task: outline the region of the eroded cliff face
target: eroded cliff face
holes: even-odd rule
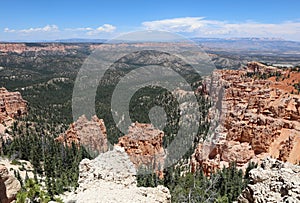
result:
[[[24,100],[19,92],[8,92],[4,87],[0,88],[0,123],[6,122],[10,120],[26,114],[27,112],[27,102]]]
[[[243,167],[251,160],[258,161],[267,156],[271,156],[280,160],[296,163],[300,160],[300,94],[292,94],[297,92],[293,85],[300,82],[300,73],[289,69],[279,69],[254,62],[251,62],[244,70],[218,70],[213,73],[213,77],[208,82],[212,98],[216,105],[210,111],[209,116],[212,121],[216,123],[210,142],[200,143],[192,157],[192,167],[194,171],[198,166],[202,166],[207,174],[233,161],[237,162],[238,166]]]
[[[136,170],[134,165],[130,160],[128,155],[122,147],[115,146],[114,150],[103,153],[93,160],[83,159],[79,166],[79,181],[78,179],[79,186],[75,193],[71,193],[63,198],[65,203],[72,202],[91,202],[104,203],[109,202],[113,203],[142,202],[148,202],[155,203],[153,202],[167,203],[171,202],[171,197],[168,188],[161,186],[153,188],[137,187],[136,174]]]
[[[24,100],[19,92],[9,92],[3,87],[1,88],[0,89],[0,135],[1,139],[5,140],[9,138],[9,139],[13,139],[6,131],[7,128],[12,125],[13,121],[17,118],[23,115],[27,114],[27,102]],[[0,152],[2,149],[2,143],[0,140]]]
[[[250,182],[246,188],[238,198],[238,203],[249,203],[268,202],[272,203],[283,202],[288,202],[295,203],[300,201],[300,166],[293,165],[289,163],[285,163],[274,159],[267,158],[261,162],[261,166],[255,169],[252,169],[249,173]]]
[[[69,129],[58,137],[56,139],[57,141],[65,143],[69,146],[71,146],[73,142],[74,143],[78,145],[82,145],[86,147],[93,152],[102,153],[102,152],[106,152],[108,150],[108,146],[106,128],[103,120],[98,118],[97,116],[93,116],[90,121],[83,115],[83,116],[79,117],[77,121],[70,125]]]
[[[9,174],[8,170],[5,166],[1,165],[0,166],[0,202],[3,203],[8,203],[13,202],[16,198],[17,193],[21,190],[21,185],[20,183],[13,175]]]
[[[131,160],[137,168],[141,167],[145,167],[151,169],[155,169],[155,170],[160,178],[164,177],[163,176],[163,169],[165,156],[165,152],[163,146],[162,147],[164,133],[163,131],[156,129],[150,124],[144,124],[136,122],[129,127],[128,134],[119,138],[118,145],[124,148]]]

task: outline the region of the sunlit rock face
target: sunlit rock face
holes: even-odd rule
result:
[[[24,100],[19,92],[10,92],[5,89],[4,87],[0,88],[0,123],[6,122],[10,120],[21,116],[26,114],[27,112],[27,102]]]
[[[280,69],[270,66],[266,66],[256,62],[251,62],[248,66],[241,70],[218,70],[214,72],[212,77],[207,82],[211,98],[217,104],[210,109],[209,118],[218,123],[218,127],[214,129],[213,142],[199,144],[192,157],[192,170],[196,170],[196,168],[201,166],[205,171],[208,174],[223,166],[228,166],[229,163],[235,161],[239,167],[245,167],[250,160],[255,161],[259,161],[268,156],[293,163],[298,163],[300,159],[300,96],[293,85],[300,82],[300,72],[289,69]]]
[[[84,115],[80,117],[79,117],[77,121],[71,124],[68,130],[55,139],[60,142],[65,143],[69,146],[71,146],[73,142],[74,143],[78,145],[82,145],[86,147],[89,151],[100,153],[105,152],[108,150],[108,146],[106,128],[103,120],[98,118],[97,116],[93,116],[89,121]]]
[[[165,157],[165,152],[163,146],[163,142],[164,132],[155,128],[150,124],[144,124],[136,122],[129,127],[128,134],[119,138],[118,145],[124,148],[131,160],[137,168],[142,167],[153,169],[157,172],[157,174],[161,179],[163,176],[163,169]]]

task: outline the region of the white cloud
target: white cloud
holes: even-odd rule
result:
[[[90,27],[64,28],[60,28],[56,25],[47,25],[43,27],[39,27],[22,29],[18,29],[4,28],[3,32],[6,33],[6,38],[15,39],[35,40],[42,39],[42,40],[49,39],[53,39],[76,38],[84,38],[88,36],[93,37],[91,36],[96,36],[101,34],[101,37],[106,38],[107,38],[111,37],[116,29],[116,27],[112,25],[108,24],[102,24],[104,25],[98,27],[92,28],[94,27]]]
[[[103,24],[103,25],[98,27],[98,28],[85,27],[77,28],[68,28],[64,29],[65,31],[78,32],[86,32],[86,34],[90,36],[95,35],[97,35],[101,33],[110,33],[115,31],[116,29],[116,27],[112,25],[108,24]]]
[[[176,32],[194,32],[207,26],[208,25],[219,25],[220,23],[219,21],[215,21],[205,20],[204,17],[185,17],[183,18],[178,18],[168,19],[153,21],[143,22],[142,24],[146,29],[155,30],[160,30]]]
[[[112,25],[108,24],[105,24],[97,28],[86,27],[74,28],[66,28],[62,30],[64,31],[75,32],[82,31],[86,31],[88,35],[95,35],[101,33],[108,33],[112,32],[116,30],[116,27]],[[32,33],[51,32],[56,32],[60,31],[57,25],[46,25],[45,27],[41,27],[24,29],[18,30],[7,28],[4,29],[4,32],[9,33]]]
[[[145,29],[154,30],[160,30],[174,32],[185,33],[189,35],[201,37],[241,37],[283,37],[289,39],[295,39],[300,40],[300,22],[293,22],[293,21],[278,23],[279,24],[252,22],[251,21],[236,23],[230,23],[226,21],[207,20],[203,17],[186,17],[182,18],[178,18],[168,19],[153,21],[143,22],[142,24]]]
[[[8,33],[12,33],[17,31],[12,29],[6,28],[5,27],[4,32]]]
[[[274,37],[300,41],[300,21],[289,21],[278,23],[263,23],[250,21],[240,22],[232,22],[217,20],[211,20],[204,17],[184,17],[182,18],[163,19],[161,20],[142,22],[142,30],[159,30],[180,33],[188,37],[267,37]],[[75,28],[60,28],[56,25],[48,25],[39,27],[24,29],[16,29],[6,28],[3,30],[6,34],[7,38],[22,38],[26,37],[26,39],[32,38],[33,39],[39,38],[40,39],[57,38],[88,37],[86,36],[92,37],[101,35],[101,37],[109,38],[114,35],[117,34],[115,26],[110,24],[103,24],[97,28],[88,26]]]
[[[112,32],[117,28],[109,24],[105,24],[102,26],[97,28],[97,31],[102,32]]]
[[[6,28],[5,27],[4,32],[11,33],[25,33],[25,34],[41,32],[55,32],[59,31],[59,30],[58,26],[54,25],[47,25],[44,27],[30,28],[26,29],[18,30]]]
[[[84,27],[80,28],[66,28],[65,31],[92,31],[95,29],[88,27]]]
[[[110,33],[115,31],[116,29],[116,27],[112,25],[108,24],[105,24],[101,26],[88,32],[87,34],[90,35],[96,35],[100,33]]]

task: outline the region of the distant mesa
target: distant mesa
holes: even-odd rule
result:
[[[51,51],[66,52],[68,48],[69,49],[72,49],[79,48],[78,46],[74,45],[71,44],[67,45],[56,43],[0,43],[0,53],[15,53],[20,54],[24,52],[32,52],[47,51]]]

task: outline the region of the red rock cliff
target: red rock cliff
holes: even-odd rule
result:
[[[108,150],[108,146],[107,139],[106,128],[103,120],[98,118],[97,116],[93,116],[90,122],[84,115],[80,117],[77,121],[70,125],[69,129],[58,137],[56,139],[57,141],[67,143],[70,147],[73,141],[75,144],[79,144],[87,147],[88,149],[98,153],[105,152]]]
[[[124,136],[119,138],[118,145],[124,148],[131,160],[137,168],[143,166],[149,167],[156,170],[159,177],[163,177],[163,169],[165,153],[162,145],[163,141],[164,132],[154,128],[151,124],[144,124],[135,122],[129,127],[128,134]]]
[[[254,62],[249,64],[244,70],[218,70],[213,73],[213,82],[210,81],[212,89],[219,90],[212,94],[212,99],[217,102],[217,107],[212,108],[210,114],[210,118],[217,121],[217,127],[213,135],[214,145],[210,142],[199,144],[192,157],[192,170],[196,170],[199,166],[203,167],[207,174],[233,161],[237,162],[238,166],[244,167],[250,160],[254,160],[258,161],[267,156],[271,156],[280,160],[296,163],[300,161],[300,94],[291,94],[297,92],[292,85],[300,82],[300,73],[289,69],[279,69]],[[215,113],[214,108],[219,108],[218,113]],[[222,90],[221,86],[225,87]]]
[[[0,88],[0,124],[4,122],[12,119],[18,117],[27,113],[27,102],[24,100],[19,92],[8,92],[4,87]]]

